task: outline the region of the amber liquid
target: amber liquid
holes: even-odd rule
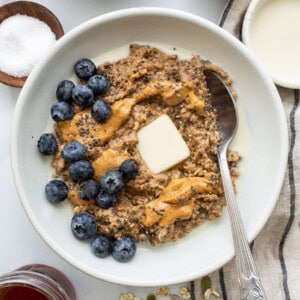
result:
[[[8,287],[1,290],[0,295],[0,300],[49,300],[49,298],[45,296],[38,291],[29,287],[25,286],[15,286],[13,287]]]
[[[62,296],[58,298],[61,299],[68,299],[75,300],[76,298],[75,291],[71,283],[65,275],[59,271],[49,266],[38,264],[24,266],[14,272],[8,274],[6,278],[11,279],[4,286],[0,287],[0,300],[50,300],[53,298],[49,296],[51,288],[54,288],[56,294],[55,299],[58,299],[56,296]],[[14,283],[14,275],[21,277],[22,275],[23,283],[15,281]],[[45,275],[39,278],[39,274]],[[60,286],[60,288],[57,288],[57,282]]]

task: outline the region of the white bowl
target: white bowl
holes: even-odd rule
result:
[[[271,0],[252,0],[247,10],[243,21],[242,32],[242,39],[245,44],[257,57],[266,68],[276,84],[287,88],[300,89],[300,78],[299,65],[300,61],[299,54],[300,44],[299,30],[298,30],[300,23],[298,14],[300,6],[297,1],[281,0],[277,1]]]
[[[72,76],[72,66],[78,58],[89,57],[99,62],[109,57],[119,59],[120,49],[134,40],[153,45],[160,44],[163,49],[172,52],[174,47],[181,53],[198,53],[223,67],[232,76],[239,98],[239,109],[242,119],[238,135],[233,146],[240,151],[243,158],[241,179],[238,185],[238,201],[244,221],[248,239],[252,240],[263,227],[270,215],[280,191],[285,171],[288,148],[287,129],[285,117],[281,102],[274,84],[257,62],[249,50],[233,37],[215,25],[195,15],[174,10],[154,8],[136,8],[110,13],[93,19],[81,25],[64,36],[48,56],[35,67],[22,90],[16,106],[12,135],[12,145],[11,149],[13,173],[20,199],[28,216],[34,227],[51,248],[64,259],[84,272],[101,279],[116,283],[139,286],[157,286],[187,281],[207,274],[221,267],[233,257],[234,251],[226,208],[223,216],[219,221],[207,222],[179,241],[155,248],[139,245],[137,253],[133,260],[128,263],[118,263],[111,258],[100,259],[91,254],[87,243],[76,240],[70,232],[71,207],[67,202],[56,207],[47,203],[44,193],[44,185],[51,177],[53,170],[50,166],[51,158],[40,157],[37,150],[37,140],[42,133],[51,130],[53,124],[49,114],[50,105],[54,103],[56,86],[59,81]]]

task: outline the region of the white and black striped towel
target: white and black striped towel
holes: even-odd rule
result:
[[[276,206],[268,222],[262,231],[251,245],[252,252],[269,299],[272,300],[300,300],[300,197],[298,193],[300,187],[299,183],[300,169],[300,147],[299,134],[300,126],[299,91],[277,87],[282,99],[288,122],[290,137],[289,147],[288,166],[282,190]],[[240,299],[237,275],[234,261],[231,261],[221,269],[209,275],[212,281],[212,288],[218,292],[223,300],[235,300]],[[241,26],[244,14],[251,0],[230,0],[224,12],[219,25],[233,34],[240,39]],[[203,299],[201,292],[201,279],[191,282],[193,300],[199,300]],[[216,299],[212,297],[209,299]]]

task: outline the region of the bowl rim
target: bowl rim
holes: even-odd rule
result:
[[[276,88],[273,82],[269,76],[257,61],[251,51],[232,35],[212,22],[194,14],[175,9],[151,7],[138,7],[133,8],[118,10],[96,17],[76,27],[60,39],[53,48],[34,68],[20,93],[14,112],[11,140],[11,161],[14,180],[21,203],[32,225],[44,241],[58,254],[66,261],[81,271],[91,276],[113,283],[132,286],[155,286],[168,285],[193,280],[198,277],[211,273],[226,264],[234,255],[234,251],[228,253],[216,264],[210,265],[200,273],[196,270],[187,274],[178,274],[175,279],[171,279],[167,278],[162,282],[155,279],[145,282],[138,280],[134,281],[123,278],[113,276],[102,273],[101,276],[91,268],[84,265],[80,262],[68,256],[66,252],[58,245],[51,240],[51,238],[39,223],[38,219],[31,208],[25,192],[23,188],[22,179],[18,170],[18,156],[17,151],[18,129],[20,126],[20,121],[23,108],[26,103],[26,99],[31,87],[40,71],[45,67],[47,63],[55,53],[71,40],[86,31],[94,27],[117,19],[145,15],[149,15],[168,17],[179,19],[184,21],[188,21],[198,26],[202,26],[222,37],[233,46],[238,48],[250,61],[264,79],[265,83],[275,99],[274,104],[279,116],[279,121],[282,125],[280,135],[287,138],[281,145],[283,156],[279,167],[280,171],[276,179],[276,188],[274,188],[274,199],[270,206],[270,213],[265,215],[261,222],[250,232],[248,232],[248,240],[252,241],[257,235],[263,227],[269,218],[274,208],[278,198],[284,178],[286,168],[288,153],[288,135],[287,124],[282,104]]]
[[[242,40],[247,47],[254,53],[253,46],[250,35],[251,30],[252,22],[255,16],[262,6],[268,2],[270,2],[273,0],[252,0],[249,5],[245,14],[245,16],[242,25]],[[271,71],[270,74],[276,84],[280,86],[292,89],[299,89],[300,87],[300,79],[298,80],[292,80],[292,81],[288,79],[284,76],[279,76],[274,74],[273,75]]]

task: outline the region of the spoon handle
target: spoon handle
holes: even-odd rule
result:
[[[234,244],[235,250],[235,256],[240,286],[240,294],[241,300],[266,300],[267,298],[256,268],[249,246],[248,242],[246,238],[245,231],[241,216],[237,204],[233,186],[227,161],[226,153],[227,147],[219,150],[218,157],[220,170],[222,178],[224,191],[226,199]]]

